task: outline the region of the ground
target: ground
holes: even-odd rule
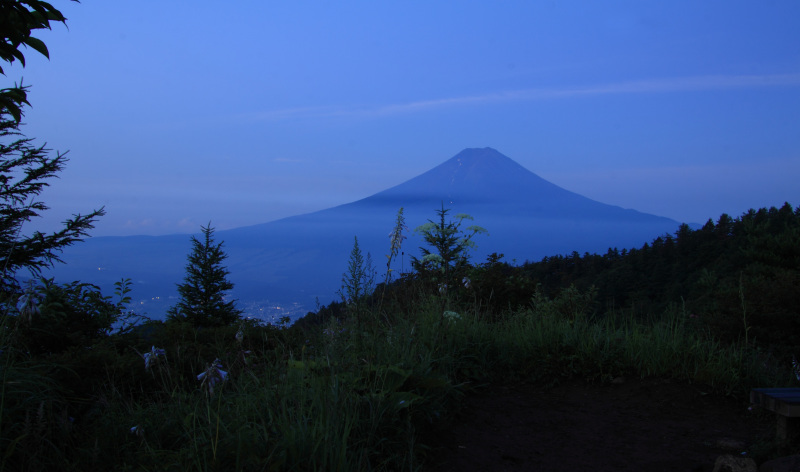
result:
[[[426,471],[596,471],[712,471],[717,457],[723,454],[739,455],[753,445],[774,439],[775,422],[770,413],[749,411],[744,393],[739,399],[710,394],[702,387],[680,382],[657,379],[617,379],[616,383],[594,384],[572,380],[550,387],[521,384],[485,387],[467,396],[460,413],[451,423],[428,435],[425,440],[432,446]]]

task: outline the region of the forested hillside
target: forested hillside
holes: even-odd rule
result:
[[[485,285],[476,284],[487,299],[491,291],[496,304],[513,308],[529,302],[536,288],[548,296],[556,296],[572,285],[581,292],[597,290],[593,299],[596,315],[625,311],[640,316],[657,316],[671,305],[678,305],[696,324],[710,329],[717,336],[728,341],[747,337],[766,349],[776,349],[784,355],[800,351],[800,210],[787,203],[780,208],[751,210],[735,219],[724,213],[715,223],[710,219],[701,229],[693,230],[684,223],[674,235],[664,235],[637,249],[610,249],[604,254],[584,254],[556,255],[515,267],[508,264],[488,263],[473,278],[486,278]]]
[[[470,292],[463,287],[451,291],[465,304],[478,302],[494,317],[536,304],[536,299],[570,300],[564,311],[587,310],[599,317],[623,314],[640,318],[657,318],[674,309],[682,311],[691,323],[725,342],[754,341],[759,347],[787,360],[800,351],[800,210],[787,203],[780,208],[751,210],[735,219],[724,213],[716,222],[710,219],[702,228],[695,230],[683,223],[674,234],[666,234],[637,249],[610,248],[605,254],[574,253],[546,257],[537,262],[528,261],[520,265],[507,262],[502,254],[493,254],[484,262],[462,270],[458,278],[467,277],[470,281]],[[388,290],[400,300],[419,288],[435,291],[440,280],[434,275],[421,271],[403,276]],[[321,319],[338,312],[339,304],[333,304],[308,319]],[[492,244],[489,237],[483,244]]]

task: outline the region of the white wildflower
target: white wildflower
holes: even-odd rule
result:
[[[400,248],[403,240],[408,238],[402,234],[402,229],[408,229],[404,226],[397,228],[389,234],[390,240],[390,249],[393,251]]]
[[[214,391],[214,387],[217,383],[226,381],[228,377],[228,373],[222,369],[222,365],[220,359],[215,359],[213,363],[209,365],[205,371],[197,375],[198,380],[202,381],[201,386],[207,388],[210,395],[213,395]]]
[[[152,346],[151,351],[144,354],[142,356],[145,362],[145,369],[148,370],[150,366],[156,362],[159,355],[165,355],[166,351],[163,349],[158,349]]]
[[[41,301],[39,295],[36,293],[31,285],[26,289],[24,294],[20,297],[19,301],[21,302],[22,306],[20,310],[20,319],[24,321],[28,324],[30,324],[35,316],[40,314],[39,305]]]
[[[444,264],[444,260],[440,255],[436,254],[427,254],[422,258],[422,262],[424,263],[431,262],[435,263],[438,268]]]

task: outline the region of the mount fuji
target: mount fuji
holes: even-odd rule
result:
[[[229,256],[225,262],[235,287],[232,294],[247,315],[264,318],[287,315],[295,318],[314,308],[316,301],[326,304],[335,299],[356,236],[363,253],[370,252],[379,272],[385,269],[385,255],[389,252],[389,234],[394,226],[397,212],[403,206],[407,226],[412,229],[436,217],[435,211],[443,206],[452,210],[449,215],[464,213],[474,216],[474,223],[487,229],[490,235],[476,237],[477,248],[471,254],[473,262],[480,262],[493,252],[505,254],[505,260],[521,262],[558,254],[593,252],[604,253],[611,247],[624,248],[639,247],[657,237],[678,230],[679,223],[670,219],[601,203],[561,188],[543,179],[493,148],[464,150],[435,168],[405,182],[361,200],[320,211],[257,225],[215,232],[215,241],[224,241],[223,248]],[[62,259],[66,262],[45,274],[63,282],[75,280],[96,284],[110,293],[114,282],[126,277],[133,280],[132,297],[149,317],[158,318],[177,301],[176,284],[182,282],[187,256],[191,249],[189,234],[162,236],[96,237],[65,249]],[[409,255],[418,255],[421,238],[410,231],[394,270],[410,270]]]

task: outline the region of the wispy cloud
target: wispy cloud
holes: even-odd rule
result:
[[[248,119],[269,121],[293,118],[359,117],[374,117],[413,113],[449,107],[529,101],[562,99],[589,96],[660,93],[695,91],[762,88],[779,86],[790,87],[800,86],[800,73],[786,74],[756,75],[714,75],[656,79],[632,81],[577,87],[555,88],[533,88],[458,97],[450,97],[371,107],[307,107],[268,111],[249,115]]]
[[[738,75],[734,76],[718,75],[633,81],[560,91],[556,92],[562,96],[589,95],[648,93],[662,93],[666,92],[716,90],[751,88],[759,88],[777,86],[800,86],[800,73],[794,74],[754,75]]]

